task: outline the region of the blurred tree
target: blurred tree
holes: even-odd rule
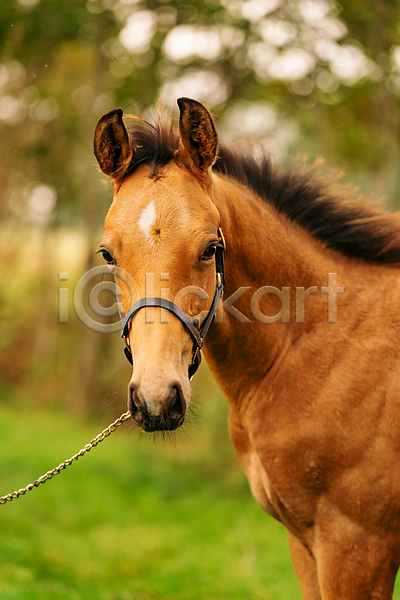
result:
[[[380,172],[398,152],[398,100],[400,93],[400,9],[397,1],[344,0],[339,4],[329,0],[210,0],[206,2],[170,0],[90,0],[85,4],[78,0],[4,0],[0,28],[0,143],[3,159],[0,167],[2,210],[7,212],[10,201],[14,214],[39,223],[52,219],[57,199],[57,215],[63,223],[78,216],[87,227],[97,222],[99,189],[94,179],[90,143],[95,119],[118,103],[128,112],[147,110],[160,94],[168,106],[173,106],[178,95],[191,95],[217,109],[222,128],[237,135],[260,132],[271,146],[284,154],[293,141],[314,154],[326,154],[332,162],[348,163],[355,170]]]

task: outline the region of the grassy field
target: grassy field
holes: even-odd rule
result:
[[[287,600],[299,597],[299,589],[290,561],[283,528],[265,515],[252,499],[227,435],[225,401],[213,392],[213,398],[200,407],[200,422],[190,426],[191,433],[172,441],[154,440],[132,428],[129,422],[87,455],[55,478],[19,499],[0,507],[0,600],[140,600],[266,600]],[[25,403],[0,405],[0,496],[26,485],[76,452],[98,433],[108,422],[80,422],[61,412],[39,410]]]
[[[263,513],[252,499],[245,479],[238,465],[226,431],[226,408],[224,400],[214,392],[213,398],[200,406],[201,424],[194,426],[191,434],[172,443],[159,440],[155,442],[126,424],[98,447],[51,481],[19,499],[0,507],[0,600],[267,600],[288,600],[301,598],[299,588],[290,560],[283,528]],[[77,451],[106,426],[107,422],[80,422],[69,416],[13,403],[0,405],[0,496],[24,486]]]

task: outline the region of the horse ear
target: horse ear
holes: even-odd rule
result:
[[[179,126],[180,130],[180,143],[179,154],[182,161],[187,162],[186,158],[188,154],[191,161],[197,169],[204,173],[209,168],[213,165],[217,157],[218,145],[218,139],[214,123],[210,114],[206,108],[200,103],[194,100],[187,98],[179,98],[177,101],[180,112]]]
[[[114,178],[130,160],[132,153],[126,128],[122,120],[123,111],[120,109],[115,109],[104,115],[99,121],[96,127],[94,135],[94,154],[102,171],[107,175]]]

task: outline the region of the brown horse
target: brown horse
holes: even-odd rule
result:
[[[184,317],[199,332],[222,284],[221,249],[225,235],[225,302],[209,330],[204,351],[212,371],[230,404],[229,430],[255,498],[265,511],[286,525],[292,558],[305,600],[379,600],[391,598],[400,558],[400,372],[399,368],[400,296],[400,218],[354,200],[351,192],[317,167],[279,173],[259,146],[220,148],[211,115],[197,101],[180,98],[179,135],[162,121],[155,127],[137,119],[127,133],[120,110],[111,111],[98,122],[93,145],[101,170],[111,178],[115,196],[106,219],[101,251],[112,269],[128,273],[135,283],[134,290],[121,283],[121,311],[125,316],[125,334],[134,365],[128,402],[132,417],[147,431],[176,428],[181,424],[190,401],[189,369],[199,344]]]

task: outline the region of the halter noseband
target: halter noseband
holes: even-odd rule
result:
[[[133,364],[132,354],[129,343],[129,328],[130,322],[133,318],[142,308],[149,307],[159,307],[171,312],[181,321],[188,331],[193,339],[193,343],[192,358],[189,367],[189,380],[193,377],[201,363],[201,349],[204,343],[205,337],[216,313],[218,303],[223,294],[224,284],[224,250],[226,249],[225,240],[221,229],[219,227],[219,243],[216,248],[215,256],[216,274],[216,282],[214,295],[212,303],[206,317],[201,325],[197,319],[193,322],[185,312],[180,307],[166,299],[153,297],[145,298],[139,300],[132,306],[123,320],[123,325],[121,336],[125,341],[124,353],[130,363]]]

